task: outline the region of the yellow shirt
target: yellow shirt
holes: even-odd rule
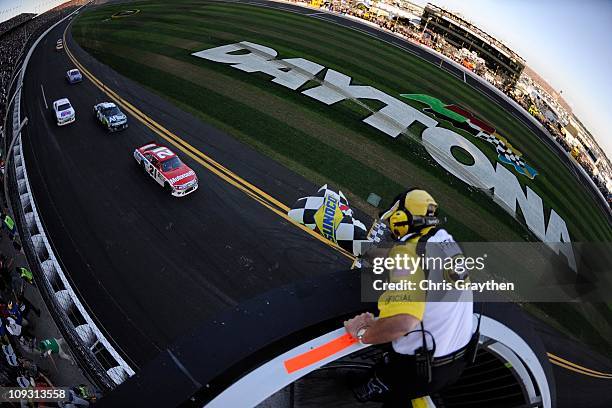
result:
[[[378,302],[379,316],[381,318],[389,317],[400,314],[409,314],[420,320],[422,320],[425,309],[426,291],[419,289],[419,283],[426,278],[422,267],[417,267],[414,271],[410,269],[402,269],[396,267],[390,272],[390,282],[414,282],[415,290],[389,290],[384,292],[380,297]],[[397,254],[402,257],[407,256],[416,260],[419,256],[417,255],[416,246],[421,235],[407,238],[405,242],[400,243],[391,249],[388,255],[389,258],[395,258]]]

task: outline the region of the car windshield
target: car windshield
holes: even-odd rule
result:
[[[182,164],[179,158],[176,156],[162,162],[162,170],[165,172],[173,170],[178,169],[181,165]]]
[[[71,107],[69,103],[63,103],[58,106],[58,111],[62,111],[70,109]]]
[[[105,108],[103,110],[104,115],[107,116],[114,116],[120,114],[120,113],[119,109],[115,106],[111,107]]]

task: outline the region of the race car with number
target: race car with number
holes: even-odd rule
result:
[[[74,122],[76,117],[74,109],[67,98],[63,98],[53,102],[52,106],[55,120],[56,120],[58,126],[62,126]]]
[[[173,196],[178,197],[185,196],[197,190],[198,186],[198,178],[194,171],[181,161],[171,150],[164,146],[152,142],[134,150],[133,154],[136,161],[144,172],[151,177],[161,186]]]
[[[111,132],[120,130],[128,128],[127,117],[114,103],[110,102],[102,102],[94,106],[94,113],[99,121]]]

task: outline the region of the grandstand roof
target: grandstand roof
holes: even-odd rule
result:
[[[427,2],[426,8],[438,14],[445,19],[459,26],[468,32],[497,48],[501,52],[507,56],[516,59],[525,64],[525,60],[503,43],[487,33],[475,25],[456,14],[445,9]]]

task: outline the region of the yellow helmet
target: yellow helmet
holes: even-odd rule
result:
[[[414,216],[436,216],[438,205],[431,195],[424,190],[415,189],[406,193],[404,200],[404,208]]]
[[[411,222],[411,218],[410,214],[406,212],[401,210],[396,210],[389,218],[389,224],[391,231],[395,238],[400,238],[408,234],[410,227]]]

